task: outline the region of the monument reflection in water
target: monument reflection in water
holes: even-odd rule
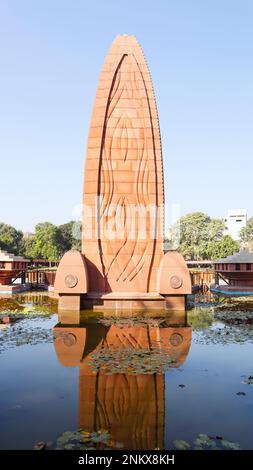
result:
[[[95,432],[101,430],[108,430],[112,439],[120,442],[125,449],[164,449],[165,409],[165,371],[170,368],[177,368],[183,364],[190,350],[192,330],[187,324],[185,312],[181,312],[167,318],[146,318],[144,323],[136,317],[134,321],[117,318],[117,320],[104,317],[99,321],[93,319],[83,322],[78,318],[69,317],[65,314],[59,316],[59,322],[54,328],[54,344],[57,357],[62,366],[69,367],[79,366],[80,370],[79,383],[79,427],[90,432]]]

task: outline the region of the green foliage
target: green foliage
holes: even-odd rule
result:
[[[80,236],[81,232],[79,223],[75,221],[71,221],[67,223],[59,226],[58,227],[60,233],[62,241],[62,248],[63,252],[65,252],[73,248],[81,250],[81,241]]]
[[[169,240],[172,247],[179,249],[185,258],[192,259],[206,259],[209,257],[207,249],[209,243],[213,242],[216,243],[222,238],[224,227],[224,221],[221,219],[213,219],[207,214],[199,212],[194,212],[181,217],[178,221],[172,228],[170,232],[170,236]]]
[[[46,259],[50,261],[58,260],[62,256],[63,252],[63,243],[60,231],[58,227],[53,224],[49,222],[44,222],[36,225],[35,230],[34,243],[31,249],[31,254],[32,258],[41,258]]]
[[[23,236],[22,232],[18,230],[11,226],[4,223],[0,223],[0,249],[16,254],[18,254],[22,252],[22,240]]]
[[[220,240],[216,241],[210,241],[207,246],[207,254],[210,259],[213,260],[226,257],[230,255],[232,255],[236,252],[238,252],[240,248],[240,244],[236,241],[235,241],[228,235],[224,235]]]
[[[81,241],[75,239],[75,227],[77,223],[71,220],[70,222],[59,226],[56,226],[48,222],[37,224],[35,228],[35,236],[23,239],[23,251],[26,257],[34,259],[40,258],[52,261],[58,260],[65,252],[73,248],[77,249],[81,249]]]
[[[214,318],[213,314],[210,308],[196,308],[187,312],[187,320],[189,325],[195,330],[201,330],[207,328],[212,325]]]
[[[28,237],[24,237],[22,232],[9,225],[0,222],[0,249],[19,255],[22,255],[29,259],[41,258],[50,261],[58,260],[65,252],[73,248],[81,250],[81,222],[70,221],[68,223],[57,226],[49,222],[40,223],[36,225],[34,235]]]
[[[240,236],[242,241],[248,244],[251,249],[253,248],[253,217],[251,217],[248,221],[246,227],[241,229]]]
[[[31,237],[23,238],[22,245],[22,253],[25,257],[29,259],[33,258],[33,250],[35,243],[35,237],[33,236],[29,236]]]
[[[169,238],[165,240],[166,244],[166,248],[170,248],[178,249],[186,259],[216,259],[230,255],[239,250],[239,244],[227,235],[223,236],[224,222],[222,219],[213,219],[207,214],[200,212],[194,212],[181,217],[179,220],[171,229]],[[72,248],[81,250],[81,242],[80,238],[81,231],[79,222],[71,221],[67,223],[57,226],[49,222],[40,223],[36,226],[34,235],[30,237],[24,238],[22,232],[4,223],[0,223],[0,249],[15,253],[32,259],[41,258],[51,261],[57,260],[67,251]],[[242,229],[241,234],[242,241],[249,243],[253,246],[253,217],[248,222],[246,229]]]

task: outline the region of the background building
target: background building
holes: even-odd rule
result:
[[[231,210],[228,210],[228,213],[226,218],[225,219],[225,230],[224,234],[226,235],[230,235],[234,240],[239,240],[240,238],[240,232],[242,228],[246,227],[247,219],[247,213],[245,209],[235,209]]]

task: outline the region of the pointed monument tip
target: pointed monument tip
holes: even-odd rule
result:
[[[117,43],[117,45],[124,45],[137,44],[139,45],[138,41],[135,35],[129,34],[118,34],[115,38],[113,42],[113,43]]]
[[[110,50],[112,54],[114,54],[120,51],[122,52],[125,51],[125,53],[133,53],[134,51],[143,54],[142,48],[136,37],[136,36],[129,34],[118,34],[114,39],[112,43],[111,42],[111,46]]]

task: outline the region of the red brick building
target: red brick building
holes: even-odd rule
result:
[[[225,258],[222,258],[214,262],[214,266],[217,282],[218,285],[221,278],[226,283],[221,286],[215,286],[214,290],[218,289],[224,291],[233,292],[243,294],[243,293],[248,294],[253,293],[253,252],[244,249],[239,252]]]
[[[20,256],[17,256],[11,253],[7,253],[6,251],[0,250],[0,293],[2,290],[6,290],[7,286],[10,286],[13,280],[23,271],[25,271],[30,260],[24,258]]]

